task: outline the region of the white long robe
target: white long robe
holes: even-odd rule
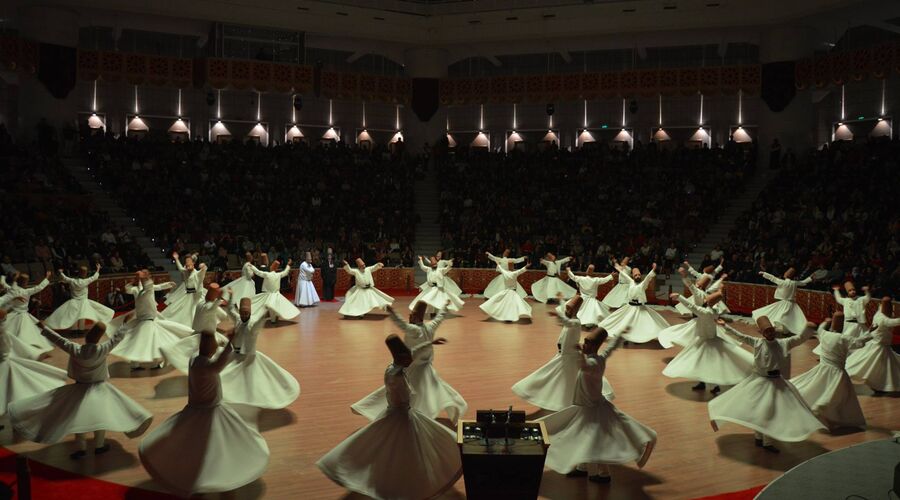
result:
[[[314,268],[308,261],[303,261],[299,267],[298,278],[295,293],[294,304],[298,306],[313,306],[321,301],[313,283],[313,279],[315,272]]]
[[[514,271],[509,271],[498,266],[497,270],[500,274],[503,280],[504,289],[496,293],[489,299],[478,307],[495,320],[512,322],[517,321],[521,318],[531,318],[532,312],[532,308],[517,291],[518,283],[517,278],[522,274],[528,270],[524,267]]]
[[[445,275],[444,280],[444,291],[450,294],[461,298],[462,292],[461,288],[458,285],[449,275]],[[442,259],[437,261],[437,265],[438,269],[442,269],[446,267],[452,267],[453,259]],[[424,291],[428,285],[427,281],[419,286],[420,291]]]
[[[691,319],[686,322],[669,326],[659,333],[658,339],[661,346],[667,349],[676,345],[687,347],[698,338],[697,331],[699,325],[693,311],[679,300],[675,308],[680,312],[684,311]],[[691,292],[690,300],[696,307],[705,307],[706,298],[710,292],[699,289],[695,284],[685,279],[684,284]],[[724,327],[716,325],[717,335],[724,340],[735,345],[741,345],[734,338],[726,334]],[[725,300],[716,303],[712,309],[718,315],[727,314],[719,307]]]
[[[0,416],[6,415],[9,403],[44,393],[66,384],[68,378],[66,372],[53,366],[30,359],[17,356],[13,347],[13,342],[18,342],[17,338],[7,335],[3,326],[0,322],[0,380],[4,381],[0,385]]]
[[[290,273],[290,265],[286,266],[283,271],[262,271],[251,265],[251,269],[255,275],[263,278],[262,291],[252,298],[252,309],[254,317],[267,317],[271,320],[291,320],[302,314],[300,310],[281,294],[281,280]]]
[[[541,259],[540,261],[546,268],[546,276],[531,285],[532,296],[541,303],[545,303],[549,300],[557,300],[557,295],[561,294],[564,300],[570,299],[575,295],[576,290],[567,284],[559,277],[560,269],[571,260],[570,256],[556,261],[552,261]],[[594,295],[596,300],[596,292]]]
[[[190,325],[186,326],[169,320],[163,319],[157,310],[155,291],[172,288],[172,283],[156,284],[149,285],[129,285],[125,287],[126,292],[135,296],[135,317],[121,327],[128,330],[129,334],[114,347],[112,353],[134,363],[157,363],[164,358],[162,349],[173,345],[193,333]]]
[[[36,286],[25,288],[14,282],[5,296],[3,297],[9,309],[6,321],[7,333],[30,345],[37,347],[47,353],[53,349],[53,344],[41,335],[40,330],[36,325],[37,319],[28,312],[30,298],[40,292],[49,285],[49,280],[45,278]]]
[[[425,265],[420,259],[419,264],[420,268],[426,273],[426,281],[420,287],[421,291],[409,305],[409,309],[413,310],[418,302],[422,301],[428,304],[427,313],[431,313],[444,307],[449,301],[449,306],[447,306],[450,311],[457,312],[464,306],[464,303],[458,295],[454,295],[446,291],[445,287],[449,280],[446,275],[452,267],[449,266],[432,268]]]
[[[900,318],[889,318],[879,310],[875,315],[872,322],[875,330],[871,332],[872,338],[866,345],[850,354],[847,359],[846,370],[852,379],[864,383],[874,390],[889,392],[900,391],[900,356],[891,349],[893,328],[900,326]]]
[[[670,325],[658,313],[646,305],[646,289],[656,276],[655,271],[651,271],[644,277],[640,283],[636,283],[628,274],[620,271],[620,280],[624,275],[628,286],[625,305],[613,312],[602,321],[599,326],[607,330],[610,336],[622,335],[626,341],[637,343],[645,343],[657,339],[660,332]],[[627,327],[631,327],[629,333],[624,333]]]
[[[173,300],[167,299],[167,307],[162,311],[161,315],[164,319],[175,322],[187,327],[192,325],[196,307],[204,298],[204,289],[203,287],[207,269],[205,265],[201,263],[200,267],[189,270],[182,265],[177,258],[175,262],[178,269],[182,274],[184,293],[179,295]]]
[[[842,297],[838,291],[834,289],[834,297],[837,303],[842,306],[844,317],[843,329],[841,333],[854,337],[859,337],[865,334],[867,330],[866,308],[871,299],[871,295],[867,291],[864,296],[854,298],[846,297]]]
[[[251,262],[245,262],[242,267],[240,277],[234,280],[223,287],[223,294],[228,294],[230,290],[230,301],[234,304],[239,304],[242,298],[253,298],[256,294],[256,285],[254,279],[254,274]]]
[[[776,285],[775,297],[776,302],[752,311],[752,317],[755,321],[762,316],[768,317],[772,324],[793,334],[798,335],[805,330],[807,321],[802,309],[795,303],[795,295],[798,287],[802,287],[812,282],[812,277],[800,281],[779,278],[764,272],[763,277]]]
[[[578,285],[579,293],[583,300],[581,307],[579,309],[577,316],[580,322],[585,325],[597,325],[606,317],[611,313],[604,303],[597,299],[599,287],[603,284],[607,283],[613,279],[613,275],[608,275],[604,277],[578,276],[573,273],[571,269],[567,269],[568,277]],[[556,310],[561,314],[565,315],[565,303],[561,303]]]
[[[71,293],[71,298],[55,310],[44,322],[47,326],[54,329],[68,329],[78,326],[84,327],[83,322],[97,323],[99,322],[108,323],[112,320],[114,313],[112,309],[88,298],[88,286],[99,278],[99,270],[93,275],[87,278],[72,278],[61,273],[61,280],[69,286]]]
[[[619,308],[628,303],[628,292],[630,285],[629,278],[630,280],[631,267],[625,266],[622,271],[619,271],[619,276],[617,284],[613,288],[602,300],[603,304],[609,308]]]
[[[338,311],[340,315],[351,317],[360,317],[374,309],[382,309],[393,303],[394,299],[374,286],[373,272],[382,268],[383,264],[377,263],[362,270],[350,268],[347,264],[343,269],[354,278],[354,286],[347,291],[344,303]]]
[[[504,277],[500,274],[492,280],[485,289],[483,293],[484,297],[488,299],[505,290]],[[489,253],[486,256],[497,265],[499,269],[509,270],[509,263],[518,264],[525,261],[525,257],[514,258],[502,257],[497,257]],[[516,293],[523,299],[528,296],[522,285],[516,283]]]

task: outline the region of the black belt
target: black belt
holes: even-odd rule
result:
[[[628,305],[637,306],[644,305],[639,302],[640,301],[634,300],[628,302]]]
[[[854,319],[847,319],[844,321],[851,323],[858,323],[858,320]]]
[[[768,371],[766,375],[767,378],[780,378],[781,374],[780,370],[771,370],[773,371]]]
[[[196,288],[186,288],[186,293],[196,293]]]
[[[556,277],[559,275],[557,274],[549,274],[546,276],[551,277]]]
[[[436,287],[439,286],[435,283],[430,283],[428,284],[432,287]]]
[[[366,289],[373,287],[370,285],[362,285],[361,288]]]

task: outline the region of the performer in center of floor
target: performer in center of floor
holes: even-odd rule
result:
[[[526,257],[510,258],[510,249],[505,249],[501,257],[497,257],[488,252],[485,253],[489,260],[493,261],[499,269],[508,270],[514,270],[514,264],[525,262]],[[501,273],[492,280],[485,289],[483,294],[486,299],[490,299],[497,294],[503,292],[506,288],[503,274]],[[517,283],[515,290],[518,295],[524,299],[528,295],[522,286]]]
[[[567,257],[557,260],[555,255],[551,253],[547,253],[540,263],[545,266],[547,275],[531,285],[532,296],[538,301],[542,303],[547,303],[552,300],[556,300],[558,295],[562,295],[563,300],[569,300],[576,294],[576,290],[564,282],[559,276],[563,268],[570,272],[569,268],[564,266],[571,260],[571,257]]]
[[[631,274],[631,267],[629,267],[630,257],[625,256],[618,263],[611,259],[610,262],[619,273],[619,277],[617,283],[610,292],[606,294],[602,301],[607,308],[614,309],[620,308],[628,303],[628,292],[630,284],[627,279]]]
[[[173,415],[146,436],[138,448],[141,463],[153,479],[173,491],[183,496],[230,491],[250,483],[261,477],[268,465],[269,449],[266,442],[257,430],[250,426],[229,406],[223,402],[220,374],[230,360],[233,344],[227,343],[221,354],[216,358],[217,342],[211,332],[204,332],[201,337],[199,354],[191,360],[188,377],[188,401],[184,409]]]
[[[393,358],[384,375],[386,407],[373,421],[350,436],[322,457],[315,465],[334,482],[351,491],[377,499],[402,499],[409,500],[435,498],[455,484],[463,472],[455,432],[419,411],[412,401],[415,396],[428,397],[427,394],[414,394],[407,374],[417,355],[416,348],[410,349],[407,344],[396,335],[389,335],[385,342]],[[432,343],[426,341],[418,345],[418,349],[428,348]]]
[[[114,311],[108,307],[89,299],[88,294],[88,287],[98,279],[101,266],[97,263],[94,275],[89,276],[87,266],[80,266],[80,278],[73,278],[66,276],[62,269],[57,270],[62,282],[68,285],[71,293],[71,298],[59,307],[44,321],[49,328],[60,330],[74,329],[82,331],[90,324],[101,322],[107,324],[113,319]]]
[[[529,264],[513,272],[513,263],[509,262],[509,271],[498,265],[497,270],[502,278],[505,289],[495,294],[478,307],[496,321],[513,322],[518,321],[522,318],[532,318],[532,308],[517,292],[517,287],[520,287],[517,278],[529,269]]]
[[[428,307],[427,313],[433,317],[440,308],[444,307],[445,304],[449,304],[447,307],[449,311],[458,312],[463,307],[464,303],[458,296],[452,294],[445,289],[446,284],[448,281],[446,274],[452,269],[452,265],[440,267],[437,260],[433,256],[430,260],[428,265],[425,264],[422,256],[419,256],[418,263],[420,267],[426,274],[426,281],[419,288],[423,290],[413,299],[409,306],[412,311],[420,301],[426,303]]]
[[[394,299],[378,289],[374,285],[373,273],[383,268],[383,264],[379,262],[367,267],[361,258],[357,258],[355,262],[358,268],[352,269],[347,262],[343,260],[343,270],[354,278],[354,286],[347,291],[344,303],[338,312],[345,317],[361,317],[374,309],[383,309],[392,304]]]
[[[754,349],[754,371],[737,385],[708,403],[709,418],[714,431],[718,431],[718,421],[730,422],[753,429],[756,446],[764,448],[768,452],[779,453],[771,439],[787,442],[800,442],[818,430],[827,430],[826,426],[817,418],[794,386],[782,376],[789,350],[801,345],[815,333],[815,325],[810,322],[800,335],[784,339],[776,338],[775,328],[766,316],[761,316],[757,321],[757,326],[763,338],[746,335],[725,324],[723,320],[719,320],[719,324],[725,327],[728,333]]]
[[[296,287],[294,304],[301,307],[312,307],[319,303],[320,299],[313,283],[313,279],[315,274],[315,269],[312,264],[312,259],[311,252],[306,251],[304,261],[300,264]]]
[[[411,399],[412,407],[430,418],[437,418],[443,410],[454,423],[466,412],[468,405],[456,390],[441,378],[433,364],[434,354],[433,344],[439,345],[445,343],[447,339],[435,338],[436,331],[447,313],[446,304],[432,321],[424,322],[426,305],[422,302],[409,314],[409,322],[404,321],[389,305],[387,310],[393,322],[404,331],[404,341],[415,353],[413,362],[407,371],[408,380],[413,392]],[[388,402],[385,393],[385,387],[382,386],[350,407],[353,412],[372,420],[376,418],[387,408]]]
[[[602,321],[599,326],[605,329],[612,336],[623,335],[624,340],[635,343],[646,343],[657,339],[660,332],[670,326],[661,315],[646,305],[648,287],[656,278],[656,264],[654,263],[650,272],[644,277],[638,268],[631,269],[631,276],[627,276],[627,268],[619,266],[618,269],[620,282],[624,273],[628,285],[626,305],[613,312]]]
[[[269,322],[273,324],[280,320],[292,320],[301,314],[300,310],[281,294],[281,280],[290,273],[291,260],[289,259],[284,270],[279,271],[281,263],[277,258],[271,264],[268,271],[262,271],[254,266],[250,266],[254,274],[263,279],[262,291],[252,298],[254,314],[260,317],[267,317]],[[268,257],[263,253],[264,260]]]
[[[597,299],[599,287],[603,284],[607,283],[617,278],[617,271],[604,277],[593,277],[594,266],[592,264],[588,266],[585,276],[577,276],[567,267],[567,272],[569,279],[573,281],[578,285],[580,296],[583,300],[582,306],[578,309],[578,320],[585,326],[597,325],[606,317],[610,314],[609,309],[601,301]],[[560,313],[564,313],[564,308],[562,304],[556,308]]]
[[[254,260],[252,252],[245,252],[244,263],[241,269],[241,276],[227,284],[223,288],[223,293],[228,294],[235,303],[239,302],[242,298],[246,297],[253,298],[256,294],[256,285],[254,279],[254,274],[252,269]]]
[[[445,275],[444,280],[444,290],[450,294],[461,298],[462,292],[458,285],[449,275]],[[443,251],[438,251],[433,258],[437,261],[437,268],[442,269],[446,267],[453,267],[453,259],[443,259]],[[420,290],[424,289],[425,284],[420,286]]]
[[[821,323],[817,331],[817,336],[819,340],[820,362],[808,371],[792,379],[792,383],[816,415],[827,423],[830,428],[849,427],[865,428],[866,422],[853,385],[845,369],[846,360],[851,350],[861,347],[872,337],[868,333],[858,337],[842,334],[844,314],[836,311],[831,319]]]
[[[796,292],[798,287],[806,286],[814,280],[811,276],[799,281],[793,279],[796,273],[795,268],[791,267],[785,271],[783,278],[778,278],[766,272],[765,268],[761,265],[762,270],[759,274],[764,278],[777,286],[774,297],[776,302],[752,311],[752,317],[755,321],[762,317],[767,317],[776,328],[782,329],[785,333],[797,335],[804,331],[807,321],[805,315],[799,305],[795,301]]]
[[[677,345],[684,347],[691,345],[697,337],[698,322],[695,313],[679,301],[676,305],[676,311],[685,312],[690,319],[686,322],[669,326],[659,333],[658,339],[662,347],[667,349]],[[682,282],[686,290],[690,291],[691,295],[690,299],[696,307],[702,307],[706,305],[706,298],[715,292],[710,292],[711,286],[707,287],[703,284],[709,282],[708,277],[701,275],[694,284],[687,277],[687,271],[682,267],[677,270],[682,277]],[[724,290],[720,283],[727,275],[716,282],[716,291],[722,291],[722,298],[712,306],[714,312],[720,316],[725,313],[720,306],[724,303]],[[730,336],[726,335],[723,327],[717,326],[717,333],[720,338],[735,345],[741,344]]]
[[[77,450],[69,456],[73,459],[81,459],[87,455],[86,433],[94,432],[94,454],[99,455],[108,452],[110,447],[105,441],[106,431],[123,432],[130,438],[139,436],[145,432],[152,422],[153,415],[109,382],[107,359],[108,355],[127,333],[127,328],[121,329],[107,342],[99,343],[106,331],[106,324],[96,323],[86,335],[84,345],[69,341],[38,322],[41,333],[69,355],[67,374],[76,382],[29,398],[13,402],[9,407],[9,413],[12,424],[18,434],[31,441],[47,444],[56,443],[67,434],[75,433]]]
[[[882,298],[879,310],[873,318],[872,323],[875,328],[871,333],[872,339],[863,347],[850,354],[847,359],[846,369],[852,380],[864,383],[877,393],[900,391],[900,355],[892,350],[893,331],[895,327],[900,326],[900,318],[892,318],[893,303],[891,297],[887,296]]]
[[[201,302],[205,293],[204,284],[207,268],[206,264],[201,263],[195,269],[195,262],[192,256],[185,257],[185,265],[180,264],[179,254],[175,252],[172,256],[183,279],[184,293],[168,303],[167,307],[162,311],[161,315],[164,319],[175,322],[187,327],[192,326],[196,306]]]
[[[572,404],[565,409],[543,418],[552,443],[546,454],[546,467],[569,477],[588,477],[590,481],[598,483],[609,483],[611,479],[608,465],[618,465],[634,461],[641,468],[645,465],[656,443],[657,435],[655,431],[637,421],[617,408],[603,396],[603,379],[608,358],[622,344],[623,336],[610,337],[610,342],[602,351],[598,351],[609,335],[603,328],[591,330],[584,338],[579,359],[580,368]]]
[[[864,335],[868,329],[867,324],[866,308],[871,299],[868,286],[862,287],[863,297],[858,296],[855,285],[851,280],[844,283],[844,287],[847,294],[846,298],[841,296],[839,284],[832,287],[835,300],[843,309],[844,320],[842,333],[854,337],[858,337]]]
[[[557,354],[547,363],[512,386],[512,391],[519,397],[533,405],[547,410],[558,411],[571,405],[574,397],[576,384],[580,367],[581,352],[579,348],[582,330],[588,327],[579,321],[577,315],[585,300],[580,296],[576,296],[567,302],[563,302],[564,312],[557,310],[548,314],[557,318],[562,328],[556,344]],[[611,402],[614,398],[614,391],[604,376],[603,381],[603,396]]]
[[[719,336],[718,315],[715,310],[715,306],[722,298],[721,291],[705,296],[702,306],[697,306],[696,301],[674,293],[670,295],[671,299],[676,300],[690,310],[696,317],[693,321],[692,341],[668,363],[662,374],[672,378],[685,378],[699,381],[692,389],[703,391],[707,382],[715,385],[711,392],[716,396],[721,390],[720,385],[734,385],[744,380],[753,368],[753,356],[744,349],[725,340]]]

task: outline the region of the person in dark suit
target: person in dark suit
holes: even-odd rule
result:
[[[333,301],[336,281],[336,277],[338,266],[334,256],[333,249],[329,247],[326,252],[326,255],[320,267],[323,285],[323,294],[322,299],[326,301]]]

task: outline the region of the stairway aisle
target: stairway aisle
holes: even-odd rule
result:
[[[688,262],[698,270],[703,258],[713,250],[716,245],[724,242],[735,225],[737,218],[749,209],[770,180],[772,175],[769,170],[760,169],[746,185],[743,194],[732,200],[731,204],[722,211],[717,221],[710,226],[705,236],[698,242],[687,256]],[[658,281],[657,298],[665,298],[671,285],[672,291],[679,292],[683,289],[680,275],[673,271],[672,275],[666,280],[663,275]]]
[[[134,219],[128,216],[120,204],[102,188],[82,159],[78,158],[63,158],[63,163],[84,190],[90,194],[96,207],[108,213],[112,222],[126,230],[141,247],[145,254],[150,257],[153,264],[174,275],[176,269],[172,261],[141,228],[137,226]]]
[[[420,219],[416,227],[413,246],[416,256],[421,255],[426,258],[433,255],[441,249],[441,233],[439,220],[440,206],[439,198],[440,194],[434,161],[431,159],[426,174],[415,182],[415,210]],[[426,280],[425,273],[420,270],[417,264],[414,264],[416,285],[420,284]]]

